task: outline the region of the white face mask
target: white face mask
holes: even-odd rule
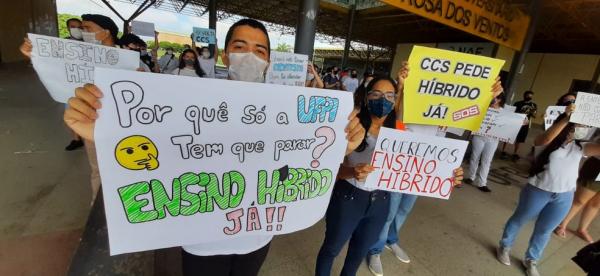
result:
[[[312,73],[308,73],[307,76],[307,80],[312,81],[315,77]]]
[[[78,28],[69,28],[70,36],[75,39],[80,40],[82,39],[82,30]]]
[[[588,134],[589,130],[589,128],[587,127],[575,127],[574,134],[573,138],[576,140],[581,140],[586,138]]]
[[[101,44],[101,41],[97,40],[96,37],[96,33],[92,32],[86,32],[82,31],[82,37],[84,42],[95,44]]]
[[[230,79],[234,80],[252,82],[264,82],[265,74],[268,64],[269,63],[254,54],[249,52],[244,53],[232,53],[228,54],[229,60],[228,74]]]

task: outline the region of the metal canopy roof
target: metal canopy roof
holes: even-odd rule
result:
[[[465,42],[484,41],[480,38],[373,0],[356,0],[357,9],[352,40],[382,47],[394,48],[397,43]],[[544,0],[542,4],[540,18],[530,51],[536,52],[591,54],[600,54],[600,4],[600,0]],[[297,21],[299,5],[298,0],[217,0],[218,20],[223,20],[236,15],[248,17],[275,24],[283,25],[278,27],[283,33],[293,33]],[[321,0],[319,15],[317,19],[317,32],[323,34],[343,39],[346,33],[350,0]],[[157,0],[155,8],[191,15],[200,16],[207,12],[208,0]],[[530,1],[526,0],[511,0],[512,4],[524,10]],[[134,4],[141,4],[144,0],[117,0]],[[274,25],[270,28],[278,28]]]

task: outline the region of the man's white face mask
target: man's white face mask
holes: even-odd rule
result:
[[[82,32],[82,37],[84,42],[95,44],[101,44],[101,41],[97,40],[96,37],[96,33],[94,32]]]
[[[75,39],[80,40],[82,39],[82,30],[78,28],[69,28],[70,36]]]
[[[228,53],[229,61],[228,74],[230,79],[234,80],[252,82],[264,82],[265,78],[265,72],[269,63],[250,52],[244,53]]]

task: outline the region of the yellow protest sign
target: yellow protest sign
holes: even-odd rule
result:
[[[408,61],[410,69],[409,77],[405,81],[403,106],[403,119],[405,123],[446,126],[460,128],[474,131],[478,130],[493,96],[491,91],[493,84],[505,61],[481,56],[418,46],[414,46]]]

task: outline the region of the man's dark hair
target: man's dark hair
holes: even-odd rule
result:
[[[256,20],[247,18],[246,19],[242,19],[233,24],[229,29],[226,35],[225,44],[225,49],[227,49],[227,47],[236,28],[242,26],[248,26],[257,29],[261,30],[266,36],[267,38],[267,46],[269,56],[271,50],[270,45],[270,41],[268,33],[266,27],[260,22]]]
[[[83,22],[84,21],[89,21],[93,22],[98,25],[102,28],[109,31],[112,37],[114,42],[117,43],[118,41],[118,28],[114,21],[108,17],[103,15],[95,14],[83,14],[81,17]]]
[[[81,20],[80,20],[77,18],[71,18],[67,20],[65,24],[66,24],[67,28],[68,28],[70,22],[75,21],[79,22],[81,25]]]
[[[530,90],[528,90],[524,92],[524,96],[530,94],[530,95],[534,95],[534,92]]]

